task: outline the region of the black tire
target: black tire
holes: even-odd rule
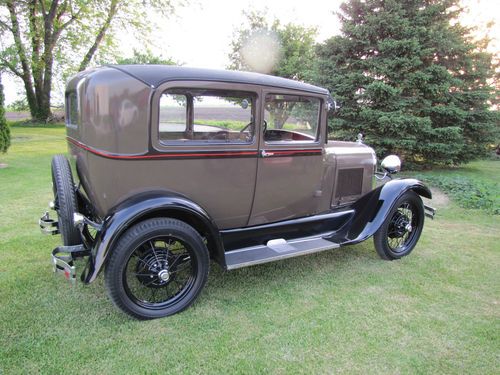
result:
[[[74,183],[69,163],[67,159],[64,155],[54,155],[51,166],[54,198],[54,203],[58,218],[58,228],[65,246],[77,245],[82,243],[79,229],[74,227],[73,215],[77,210],[77,202]]]
[[[115,305],[130,316],[140,319],[152,319],[172,315],[185,309],[192,304],[200,293],[208,278],[209,266],[209,253],[199,233],[189,225],[179,220],[168,218],[152,218],[139,223],[128,229],[120,238],[113,248],[105,270],[105,281],[108,294]]]
[[[414,191],[408,191],[399,198],[395,203],[385,221],[374,236],[374,245],[380,257],[385,260],[391,260],[398,259],[409,254],[413,250],[417,243],[422,232],[424,221],[424,208],[421,198]]]

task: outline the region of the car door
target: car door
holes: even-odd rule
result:
[[[323,151],[324,135],[322,130],[326,125],[326,119],[323,113],[323,99],[313,94],[291,91],[268,90],[263,92],[262,115],[256,185],[254,202],[250,218],[249,225],[255,225],[262,224],[311,215],[318,212],[321,208],[323,165]]]
[[[220,229],[225,229],[245,226],[248,222],[253,200],[257,165],[258,141],[255,126],[260,120],[259,86],[231,83],[192,81],[173,81],[160,86],[153,98],[153,107],[158,108],[152,121],[152,144],[158,155],[158,162],[149,164],[148,176],[151,185],[161,187],[175,193],[185,196],[205,209]]]

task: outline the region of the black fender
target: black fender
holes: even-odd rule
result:
[[[392,180],[366,194],[356,201],[352,206],[355,212],[352,218],[337,232],[330,237],[328,239],[340,244],[345,245],[358,243],[363,241],[374,235],[384,222],[395,203],[403,194],[410,190],[414,191],[421,196],[431,199],[432,195],[431,191],[419,180],[407,178],[409,179],[398,179]]]
[[[138,194],[122,202],[111,210],[103,221],[102,228],[97,234],[86,269],[82,277],[83,283],[90,283],[95,280],[102,269],[114,245],[124,231],[136,223],[144,219],[161,216],[178,218],[194,226],[203,228],[211,249],[211,256],[225,268],[224,249],[217,226],[204,209],[194,202],[183,196],[172,193],[159,191]]]

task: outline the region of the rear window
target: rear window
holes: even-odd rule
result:
[[[66,95],[66,125],[70,127],[76,127],[78,126],[79,118],[79,113],[77,93],[75,92],[71,92]]]
[[[159,117],[159,132],[160,140],[164,143],[184,143],[188,142],[201,143],[248,143],[253,141],[255,124],[254,119],[255,94],[245,92],[222,90],[190,89],[170,89],[163,93],[160,100]]]

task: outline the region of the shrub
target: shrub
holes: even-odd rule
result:
[[[5,115],[4,103],[4,99],[3,86],[1,82],[1,76],[0,78],[0,153],[5,153],[10,145],[10,130],[6,122]]]
[[[27,101],[26,98],[21,98],[23,99],[19,99],[11,103],[7,108],[9,111],[20,112],[29,111],[29,106]]]
[[[475,180],[462,176],[438,176],[423,175],[419,176],[415,176],[444,191],[462,207],[469,209],[482,209],[494,215],[500,215],[500,196],[499,192],[500,188],[497,183],[487,183]]]

